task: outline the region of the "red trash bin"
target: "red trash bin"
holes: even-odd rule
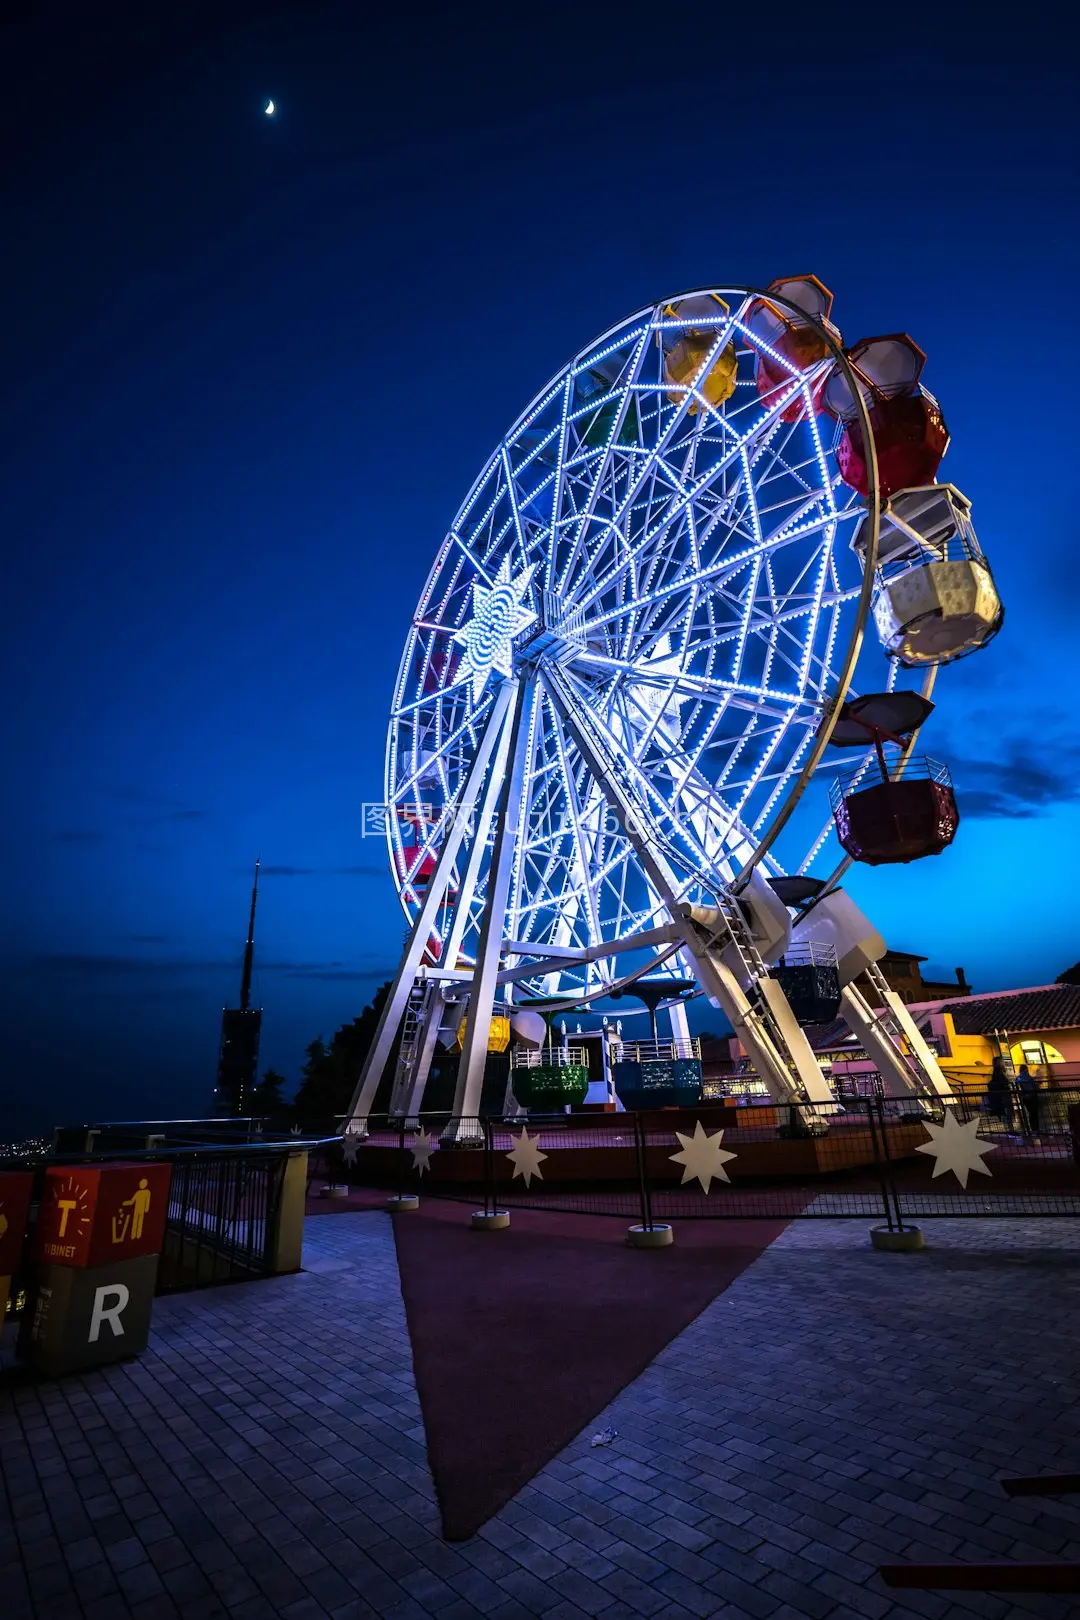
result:
[[[171,1167],[158,1162],[50,1167],[47,1174],[33,1246],[37,1269],[25,1345],[29,1361],[41,1372],[55,1374],[107,1363],[139,1353],[148,1341],[158,1262],[166,1225]]]

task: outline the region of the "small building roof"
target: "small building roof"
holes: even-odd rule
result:
[[[957,1035],[989,1035],[997,1031],[1016,1033],[1080,1028],[1080,985],[1053,985],[946,1001],[937,1004],[934,1011],[951,1013]]]
[[[991,1035],[998,1031],[1018,1034],[1080,1027],[1080,986],[1058,984],[1011,991],[990,992],[975,996],[932,999],[909,1005],[908,1011],[925,1031],[929,1029],[930,1014],[950,1013],[957,1033],[961,1035]],[[859,1044],[844,1019],[839,1018],[827,1024],[806,1026],[806,1034],[815,1052],[835,1051]]]

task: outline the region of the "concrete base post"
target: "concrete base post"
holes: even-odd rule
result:
[[[905,1253],[922,1251],[925,1247],[924,1235],[921,1229],[915,1226],[907,1226],[897,1229],[882,1225],[871,1229],[871,1241],[875,1249],[884,1252],[898,1252]]]
[[[658,1224],[650,1228],[639,1225],[631,1226],[628,1230],[628,1243],[635,1248],[644,1249],[654,1249],[669,1246],[673,1243],[673,1229],[670,1225]]]

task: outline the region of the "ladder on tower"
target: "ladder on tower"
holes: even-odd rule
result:
[[[847,985],[842,994],[842,1014],[878,1068],[886,1085],[896,1085],[916,1097],[950,1095],[952,1088],[942,1072],[935,1055],[904,1004],[889,984],[879,965],[873,962],[865,971],[867,980],[881,1003],[879,1008],[873,1008],[855,983]]]
[[[392,1117],[400,1117],[410,1111],[413,1090],[424,1047],[425,1037],[438,987],[436,982],[426,977],[416,977],[410,990],[404,1011],[400,1044],[388,1111]]]
[[[827,1114],[834,1110],[827,1104],[822,1108],[828,1088],[804,1031],[798,1024],[781,986],[762,957],[736,897],[725,892],[720,895],[716,908],[722,916],[728,940],[716,939],[721,951],[732,949],[738,966],[737,976],[749,1002],[754,1020],[760,1028],[780,1065],[790,1100],[805,1098],[818,1107],[807,1111],[804,1121],[811,1129],[820,1109]]]

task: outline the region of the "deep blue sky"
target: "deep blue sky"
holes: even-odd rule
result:
[[[322,4],[117,7],[37,4],[5,37],[2,89],[4,289],[2,430],[4,867],[0,1128],[56,1118],[172,1115],[205,1109],[212,1088],[221,1004],[236,995],[251,862],[264,859],[256,991],[265,1008],[263,1059],[295,1076],[305,1042],[354,1015],[396,960],[403,928],[379,843],[360,839],[359,804],[380,798],[385,715],[405,629],[439,539],[485,456],[527,400],[590,337],[647,300],[710,281],[753,284],[812,269],[832,287],[846,338],[907,328],[929,354],[924,380],[941,401],[954,439],[942,473],[965,489],[1008,608],[994,648],[944,674],[931,743],[955,767],[965,820],[953,850],[918,867],[860,873],[849,885],[896,946],[926,952],[945,972],[962,963],[978,989],[1046,980],[1080,956],[1080,776],[1071,643],[1080,606],[1073,459],[1078,340],[1075,92],[1071,57],[1048,15],[956,9],[769,9],[677,14],[630,5],[414,9]]]

